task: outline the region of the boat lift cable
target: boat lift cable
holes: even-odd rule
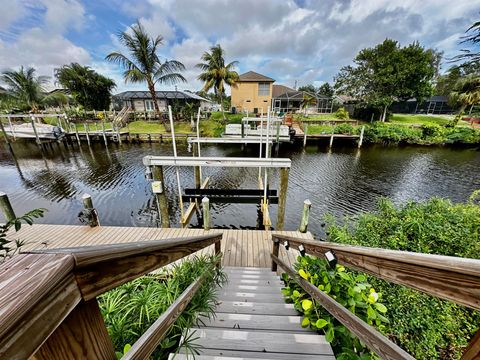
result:
[[[201,112],[201,108],[199,107],[198,109],[196,126],[197,140],[198,157],[201,157],[201,153],[200,136],[199,125]],[[200,184],[202,184],[202,169],[203,168],[199,167],[200,180]]]
[[[172,140],[174,154],[174,158],[176,162],[177,154],[175,135],[174,126],[172,112],[170,104],[168,107],[169,119],[171,128]],[[179,170],[177,165],[176,167],[175,165],[178,190],[179,200],[180,204],[181,216],[182,220],[184,216],[183,200],[182,197],[182,193],[180,179]]]

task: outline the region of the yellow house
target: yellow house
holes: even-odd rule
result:
[[[247,111],[251,113],[262,113],[262,107],[265,114],[269,105],[270,106],[272,102],[272,87],[275,80],[271,78],[252,71],[239,75],[239,80],[236,87],[231,87],[231,100],[232,112],[238,112]]]

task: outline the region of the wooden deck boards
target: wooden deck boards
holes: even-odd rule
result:
[[[104,226],[92,228],[81,225],[54,225],[36,224],[32,226],[25,226],[17,233],[11,232],[9,236],[13,239],[19,239],[25,241],[22,251],[38,249],[87,246],[105,244],[156,240],[186,236],[198,236],[208,234],[223,233],[222,246],[223,258],[222,262],[224,266],[241,267],[261,267],[266,268],[270,267],[270,254],[272,250],[271,231],[247,230],[214,229],[207,232],[202,229],[160,228]],[[294,250],[286,251],[281,245],[280,250],[280,257],[290,265],[295,262],[298,252]],[[302,234],[296,231],[282,231],[278,232],[272,231],[276,233],[303,238],[312,239],[311,233]],[[213,245],[200,251],[199,254],[213,254]]]

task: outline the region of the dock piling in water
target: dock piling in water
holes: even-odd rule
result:
[[[99,219],[98,214],[96,210],[93,206],[93,202],[90,194],[85,193],[82,197],[82,201],[85,209],[91,212],[92,216],[90,220],[90,226],[93,227],[99,226]]]
[[[163,166],[152,166],[152,170],[153,180],[160,182],[160,187],[158,192],[155,192],[155,195],[157,202],[161,224],[162,228],[170,228],[169,214],[168,201],[165,192],[164,180],[163,171]]]
[[[358,144],[358,148],[360,148],[361,147],[363,143],[363,139],[364,135],[365,126],[362,126],[360,133],[360,136]]]
[[[7,194],[3,192],[0,192],[0,208],[2,211],[7,221],[10,221],[16,218],[15,212],[14,211]]]
[[[208,198],[209,197],[204,197],[202,200],[203,221],[203,226],[204,230],[209,230],[210,228],[210,202]]]
[[[309,215],[311,206],[311,204],[310,200],[306,199],[304,202],[304,205],[302,214],[301,223],[299,228],[299,232],[304,233],[308,232],[307,231],[309,219]]]

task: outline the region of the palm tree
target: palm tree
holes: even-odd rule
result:
[[[157,48],[163,44],[163,37],[159,35],[155,38],[149,36],[144,28],[138,20],[137,23],[133,25],[126,31],[118,33],[118,37],[122,45],[128,49],[130,57],[118,52],[113,52],[106,56],[106,60],[116,63],[122,66],[125,70],[123,74],[125,82],[140,83],[146,82],[152,98],[156,113],[160,115],[155,89],[156,83],[165,84],[175,84],[181,81],[186,83],[186,79],[179,73],[185,70],[184,66],[181,62],[174,60],[161,61],[157,53]]]
[[[310,105],[317,105],[317,97],[307,92],[304,92],[302,101],[300,105],[300,107],[304,109],[304,113],[306,117],[307,110]]]
[[[480,103],[480,76],[470,75],[462,78],[457,81],[454,91],[452,91],[450,95],[450,99],[455,103],[459,103],[461,106],[459,113],[462,114],[466,107],[475,105]]]
[[[238,62],[236,61],[231,62],[225,66],[224,51],[219,44],[210,48],[210,52],[205,52],[200,59],[205,62],[197,64],[197,67],[203,71],[198,77],[198,79],[204,82],[203,91],[207,92],[213,87],[215,94],[220,101],[223,120],[226,120],[223,107],[223,98],[225,90],[225,85],[236,86],[236,83],[239,79],[238,73],[233,69]]]
[[[44,86],[48,81],[48,77],[44,76],[35,76],[36,71],[33,67],[25,68],[22,65],[18,71],[10,70],[3,72],[0,78],[7,86],[6,93],[21,104],[28,108],[33,112],[37,111],[45,98],[45,91]]]

